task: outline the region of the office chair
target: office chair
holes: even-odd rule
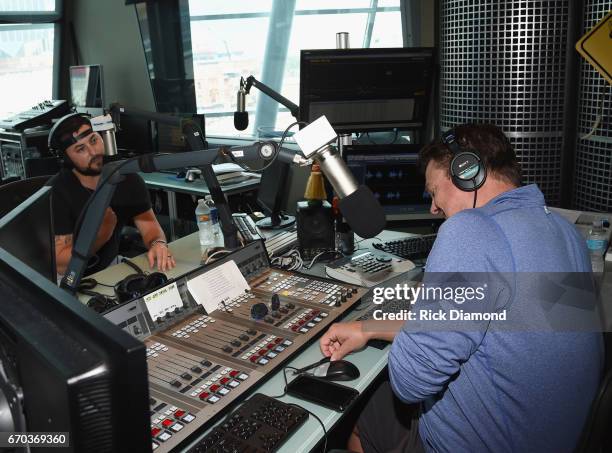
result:
[[[612,430],[609,429],[612,424],[612,361],[610,360],[612,356],[612,332],[603,332],[605,352],[605,373],[601,383],[596,397],[592,404],[575,453],[602,453],[608,451],[612,451]]]
[[[26,178],[30,178],[39,176],[43,176],[54,175],[59,172],[60,168],[60,163],[58,157],[52,156],[53,157],[29,158],[25,159],[25,174]]]
[[[579,443],[574,453],[600,453],[612,451],[612,430],[609,429],[612,424],[612,370],[609,370],[605,376],[602,382],[598,393],[593,403],[582,433]]]
[[[0,186],[0,218],[2,217],[12,210],[45,185],[45,184],[51,176],[41,176],[37,177],[14,181]]]

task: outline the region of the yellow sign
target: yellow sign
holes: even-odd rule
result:
[[[576,44],[577,51],[612,85],[612,11],[610,11],[598,24],[581,38]]]

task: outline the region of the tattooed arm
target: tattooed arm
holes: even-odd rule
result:
[[[73,238],[73,234],[67,235],[55,235],[55,242],[56,266],[58,274],[64,274],[72,256]],[[97,252],[111,237],[117,222],[117,217],[111,208],[107,208],[102,224],[99,230],[93,246],[93,252]]]

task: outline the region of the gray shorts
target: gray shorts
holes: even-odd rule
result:
[[[425,449],[421,440],[418,427],[421,408],[421,404],[405,404],[394,395],[389,382],[385,380],[372,396],[364,408],[357,423],[361,444],[365,453],[424,453]]]

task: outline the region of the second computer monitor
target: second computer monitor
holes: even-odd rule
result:
[[[348,166],[355,176],[359,184],[364,184],[370,188],[384,209],[388,220],[401,220],[416,215],[427,214],[431,201],[429,195],[425,190],[425,179],[420,169],[418,161],[418,152],[421,146],[410,144],[394,144],[390,145],[361,145],[345,146],[343,156]]]
[[[104,92],[102,70],[102,65],[81,65],[79,66],[72,66],[69,68],[70,78],[71,102],[79,111],[90,108],[104,108]]]
[[[54,232],[52,220],[51,197],[51,187],[41,187],[47,178],[39,177],[14,182],[3,186],[0,191],[0,200],[3,206],[19,203],[20,204],[0,218],[0,247],[12,254],[22,262],[54,283],[57,281],[56,272]]]
[[[276,229],[284,228],[291,225],[295,222],[295,217],[282,213],[281,209],[287,190],[286,183],[290,166],[277,160],[262,173],[259,190],[257,198],[258,203],[268,216],[256,223],[259,228]]]

